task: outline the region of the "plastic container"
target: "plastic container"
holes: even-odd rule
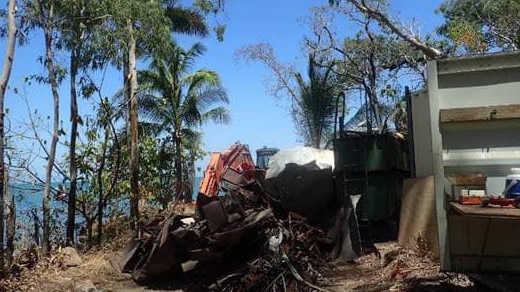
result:
[[[482,191],[485,193],[486,189],[486,185],[487,177],[482,174],[455,174],[447,178],[450,185],[451,184],[451,200],[461,203],[462,202],[461,198],[464,194],[467,197],[471,195],[475,191]]]
[[[519,196],[520,196],[520,168],[511,168],[511,174],[506,177],[505,191],[504,191],[506,199],[507,198],[515,198]]]

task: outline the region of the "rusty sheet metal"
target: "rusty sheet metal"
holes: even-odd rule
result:
[[[220,200],[217,200],[202,206],[202,210],[207,221],[209,227],[212,232],[220,229],[225,226],[228,222],[227,215],[223,206]]]

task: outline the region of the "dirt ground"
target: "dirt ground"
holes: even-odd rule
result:
[[[401,248],[394,242],[375,244],[380,251],[381,259],[372,254],[361,257],[353,263],[342,265],[336,265],[330,270],[324,273],[327,284],[320,287],[325,291],[460,291],[492,291],[475,283],[465,275],[440,272],[438,263],[427,255]],[[0,291],[128,291],[132,292],[149,291],[182,291],[181,287],[170,286],[166,287],[145,287],[137,285],[129,276],[118,272],[109,263],[110,252],[105,251],[82,255],[84,263],[78,267],[67,268],[60,265],[58,258],[51,259],[50,263],[23,272],[19,278],[14,280],[4,280]],[[94,286],[96,290],[92,290]]]
[[[444,273],[440,271],[438,261],[434,260],[426,254],[422,254],[401,248],[394,242],[386,242],[388,243],[375,244],[381,253],[381,260],[373,255],[368,255],[357,259],[356,263],[338,266],[327,276],[331,283],[326,289],[330,291],[451,291],[491,291],[475,283],[465,275],[452,273]]]

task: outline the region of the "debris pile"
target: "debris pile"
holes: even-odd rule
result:
[[[350,253],[350,260],[359,255],[352,248],[360,245],[350,240],[350,225],[348,221],[354,213],[348,204],[336,204],[330,201],[335,199],[334,194],[322,194],[327,200],[320,206],[313,206],[317,210],[326,210],[326,216],[315,216],[328,218],[327,222],[312,220],[294,212],[264,190],[262,183],[257,181],[246,187],[229,188],[224,196],[205,198],[204,203],[197,206],[197,214],[193,217],[185,216],[172,211],[152,220],[141,228],[140,236],[129,243],[116,262],[121,270],[131,274],[136,282],[145,283],[159,279],[185,283],[181,285],[189,291],[211,290],[216,291],[265,291],[266,289],[298,291],[316,291],[328,283],[322,273],[329,269],[331,260]],[[332,180],[332,175],[323,179],[323,170],[307,167],[306,171],[320,173],[321,179]],[[297,176],[301,176],[303,172],[290,169]],[[281,184],[277,189],[284,189]]]
[[[268,289],[275,291],[290,289],[294,291],[309,291],[320,290],[319,286],[327,284],[322,274],[322,270],[327,268],[326,258],[318,245],[323,234],[320,230],[309,225],[300,219],[295,219],[290,215],[288,219],[283,220],[272,217],[267,220],[254,236],[249,237],[234,251],[235,255],[227,254],[235,259],[228,258],[218,263],[224,266],[218,267],[211,265],[211,269],[224,270],[230,271],[219,276],[214,283],[208,286],[211,291],[264,291]],[[210,270],[201,274],[205,275],[211,274]],[[194,270],[193,274],[201,273]]]

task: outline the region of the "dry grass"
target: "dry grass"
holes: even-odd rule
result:
[[[416,251],[405,249],[392,242],[376,244],[382,255],[381,260],[372,255],[363,256],[355,261],[357,263],[336,267],[330,275],[325,275],[332,284],[326,288],[335,291],[477,291],[470,280],[466,276],[457,274],[446,274],[439,271],[439,262],[431,257],[422,241],[418,238]],[[120,239],[104,246],[101,250],[91,251],[81,255],[83,262],[80,266],[68,268],[64,265],[64,256],[59,252],[52,256],[45,263],[40,263],[33,268],[23,270],[18,278],[8,278],[0,281],[0,292],[5,291],[74,291],[78,283],[91,280],[98,289],[105,291],[145,291],[145,289],[136,285],[127,275],[123,275],[110,264],[110,257],[119,250],[125,240]]]
[[[106,244],[100,250],[93,250],[80,254],[83,261],[81,265],[74,267],[66,267],[64,263],[65,261],[65,255],[59,250],[50,256],[44,261],[40,261],[35,267],[23,267],[17,275],[0,280],[0,292],[5,291],[74,291],[77,285],[87,280],[91,280],[98,288],[105,290],[104,286],[114,286],[114,282],[119,285],[125,281],[130,282],[127,276],[123,275],[111,265],[110,258],[115,252],[119,251],[129,237],[127,236],[122,236],[111,242]],[[108,289],[108,291],[123,291],[126,289],[122,288],[120,289]]]
[[[382,255],[382,259],[379,259],[372,255],[368,255],[357,259],[355,263],[343,266],[337,267],[330,277],[332,283],[334,283],[330,288],[331,291],[477,291],[472,282],[468,277],[464,275],[451,273],[449,274],[440,272],[438,261],[431,256],[423,242],[419,239],[417,243],[418,246],[416,251],[406,249],[401,247],[395,242],[376,244]]]
[[[95,253],[91,253],[83,256],[84,263],[78,267],[70,268],[64,271],[66,275],[74,278],[87,279],[95,279],[116,280],[121,278],[122,276],[120,272],[115,270],[115,269],[110,263],[109,259],[110,255],[102,252],[97,252]]]

